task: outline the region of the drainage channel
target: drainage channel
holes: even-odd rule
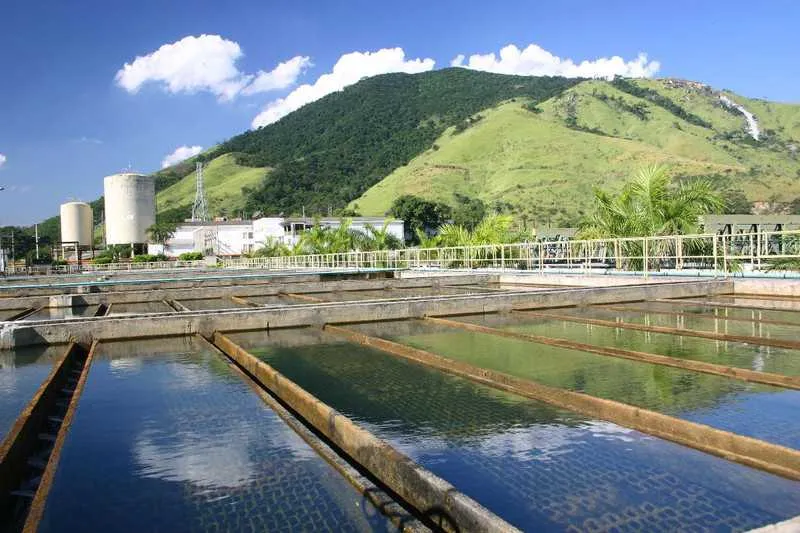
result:
[[[346,342],[343,338],[315,329],[300,329],[230,334],[230,339],[284,375],[281,382],[291,380],[314,396],[315,402],[324,402],[413,459],[507,521],[523,530],[552,531],[574,528],[585,530],[673,530],[690,527],[717,529],[746,529],[793,517],[800,502],[800,484],[597,419],[503,392],[398,358],[370,347]]]
[[[59,451],[81,393],[86,374],[91,362],[92,352],[75,343],[67,347],[64,357],[55,367],[32,400],[22,412],[0,448],[0,520],[4,533],[22,530],[27,519],[37,513],[50,482],[54,465],[58,460]]]
[[[179,531],[214,530],[220,531],[259,530],[319,530],[384,531],[391,526],[388,519],[297,434],[232,369],[214,348],[196,336],[99,343],[79,406],[62,449],[58,469],[38,518],[39,532],[96,531],[138,532],[148,530]]]

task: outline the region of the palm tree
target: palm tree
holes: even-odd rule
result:
[[[684,234],[696,232],[702,215],[719,212],[724,208],[724,201],[721,195],[714,190],[710,182],[703,180],[672,186],[665,166],[653,165],[640,170],[632,181],[624,187],[617,199],[606,192],[598,190],[595,192],[596,210],[581,224],[579,236],[583,238],[605,238],[639,236],[651,236]]]
[[[361,249],[368,250],[381,250],[398,249],[403,247],[403,242],[389,231],[389,220],[386,220],[381,228],[377,228],[370,224],[365,225],[366,233],[357,232],[363,236],[361,243],[365,246]]]
[[[640,170],[631,182],[627,184],[617,198],[601,190],[595,191],[596,210],[581,223],[578,237],[584,239],[596,239],[626,237],[650,237],[696,233],[702,216],[707,214],[721,212],[724,207],[724,199],[707,180],[699,180],[673,186],[665,166],[653,165]],[[640,257],[644,255],[643,242],[627,240],[624,244],[624,255],[630,257]],[[648,252],[654,256],[665,255],[671,243],[667,241],[656,241]],[[631,260],[628,265],[638,268],[643,263],[639,260]],[[685,244],[690,248],[703,245],[699,242],[689,241]]]

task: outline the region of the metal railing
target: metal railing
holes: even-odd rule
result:
[[[134,271],[202,268],[208,266],[204,260],[183,261],[178,260],[176,261],[115,263],[103,264],[92,264],[42,265],[19,267],[9,265],[5,273],[9,275],[39,275],[62,274],[72,274],[102,272],[125,272]]]
[[[641,273],[646,276],[655,272],[698,270],[709,271],[719,275],[727,275],[744,271],[762,271],[775,268],[780,260],[797,259],[800,264],[800,229],[790,231],[749,233],[729,235],[709,234],[560,241],[548,241],[490,245],[431,248],[412,248],[376,251],[354,251],[342,253],[275,257],[228,259],[222,260],[223,268],[254,268],[272,270],[333,269],[486,269],[544,271],[560,268],[571,270],[610,270]]]
[[[220,259],[217,265],[227,269],[302,270],[449,269],[467,270],[480,269],[521,270],[545,272],[560,268],[572,271],[605,271],[636,272],[646,276],[658,272],[704,271],[719,275],[728,275],[745,271],[761,272],[780,267],[779,261],[794,260],[800,265],[800,230],[729,234],[710,234],[614,238],[607,239],[542,241],[506,244],[429,248],[411,248],[375,251],[353,251],[341,253],[255,258]],[[8,269],[7,274],[110,272],[204,268],[210,266],[205,260],[191,261],[142,262],[55,266],[42,273],[38,267]]]

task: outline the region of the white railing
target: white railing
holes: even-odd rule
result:
[[[800,230],[778,232],[767,232],[727,235],[710,234],[561,241],[550,241],[474,246],[431,248],[413,248],[377,251],[354,251],[342,253],[276,257],[229,259],[222,260],[223,268],[252,268],[272,270],[405,269],[510,269],[544,271],[558,268],[589,271],[598,269],[639,272],[646,276],[657,271],[676,271],[701,270],[723,275],[749,270],[761,271],[773,268],[777,259],[797,259],[800,263]]]
[[[196,268],[201,268],[207,266],[205,260],[183,261],[144,262],[113,263],[105,264],[72,264],[52,266],[48,265],[44,266],[16,267],[10,266],[5,272],[10,275],[38,275],[61,274],[70,274],[100,272],[120,272],[154,270],[162,270]]]
[[[727,275],[743,271],[763,271],[775,268],[776,261],[788,259],[800,261],[800,230],[767,232],[726,235],[710,234],[561,241],[547,241],[492,245],[431,248],[412,248],[376,251],[354,251],[342,253],[255,258],[221,259],[217,264],[225,269],[304,270],[439,269],[512,269],[544,272],[559,269],[590,271],[596,270],[637,272],[646,276],[655,272],[700,270],[718,275]],[[143,263],[115,263],[104,265],[70,265],[54,267],[46,273],[108,272],[201,268],[209,266],[205,260]],[[8,274],[45,273],[28,269],[7,270]]]

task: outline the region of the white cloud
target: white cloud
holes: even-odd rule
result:
[[[273,123],[295,110],[305,105],[357,82],[363,78],[393,72],[417,73],[432,70],[436,64],[432,58],[406,60],[403,48],[380,49],[374,52],[352,52],[341,56],[330,73],[323,74],[312,84],[305,84],[298,87],[285,97],[269,103],[266,107],[252,122],[252,127],[256,128]]]
[[[294,84],[302,73],[308,68],[312,66],[310,57],[306,56],[297,56],[289,60],[278,64],[276,68],[269,72],[259,71],[251,83],[243,90],[243,94],[248,95],[275,90],[284,89]]]
[[[618,56],[604,57],[575,63],[572,59],[559,57],[535,44],[530,44],[523,51],[514,45],[507,45],[500,50],[499,57],[492,53],[471,55],[465,65],[465,55],[460,54],[451,61],[451,66],[462,67],[478,70],[506,74],[531,75],[555,75],[568,77],[611,78],[617,75],[629,77],[652,77],[658,72],[661,64],[657,61],[649,61],[647,55],[641,52],[635,60],[627,61]]]
[[[459,67],[463,66],[463,63],[465,59],[465,55],[463,54],[458,54],[452,61],[451,59],[450,66],[453,67]]]
[[[236,62],[243,54],[238,43],[227,40],[218,35],[202,35],[198,37],[188,36],[176,42],[163,45],[157,50],[147,55],[138,57],[131,63],[127,63],[116,73],[116,83],[130,93],[135,93],[148,82],[163,83],[170,93],[208,91],[223,99],[233,98],[250,80],[240,72],[236,66]]]
[[[295,83],[297,79],[311,64],[309,57],[297,56],[280,64],[270,72],[260,71],[255,75],[242,72],[237,66],[238,60],[244,55],[239,44],[218,35],[188,36],[173,43],[165,44],[150,54],[136,57],[132,63],[127,63],[116,74],[115,80],[118,86],[133,94],[137,93],[146,83],[157,83],[170,93],[185,93],[210,92],[222,100],[229,100],[241,93],[249,94],[285,88]]]
[[[1,167],[6,163],[7,159],[7,157],[3,154],[0,153],[0,167]]]
[[[193,146],[189,147],[184,145],[177,148],[170,154],[164,157],[161,166],[162,169],[174,165],[191,157],[198,155],[204,149],[200,146]]]

